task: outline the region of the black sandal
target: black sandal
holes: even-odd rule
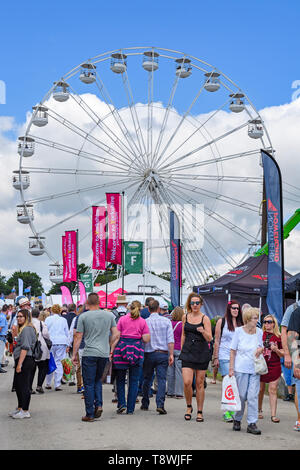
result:
[[[193,409],[192,405],[187,405],[187,408],[191,408],[191,412],[190,413],[186,413],[184,416],[185,420],[190,421],[191,419],[192,414],[193,410]]]
[[[197,416],[196,421],[199,422],[203,422],[204,421],[203,417],[201,417],[201,418]],[[197,413],[197,414],[201,414],[202,415],[202,411],[198,410]]]

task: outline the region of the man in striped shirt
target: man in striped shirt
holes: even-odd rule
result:
[[[173,354],[174,348],[174,336],[171,321],[164,317],[159,315],[160,309],[158,300],[154,300],[149,303],[148,309],[149,308],[150,315],[146,320],[148,326],[150,331],[150,342],[145,345],[145,352],[143,370],[144,375],[142,404],[141,409],[144,410],[148,410],[150,401],[149,398],[149,391],[154,371],[156,372],[158,387],[156,397],[157,412],[160,414],[168,414],[164,407],[166,387],[166,382],[168,366],[173,364],[174,358]]]

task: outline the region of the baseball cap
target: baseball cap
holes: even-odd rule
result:
[[[159,304],[160,308],[164,310],[167,310],[168,308],[168,303],[165,301],[160,301]]]

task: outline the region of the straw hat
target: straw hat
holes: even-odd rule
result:
[[[126,298],[126,295],[118,295],[116,302],[116,304],[127,304],[128,302]]]

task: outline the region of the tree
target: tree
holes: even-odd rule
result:
[[[11,292],[7,286],[6,278],[0,272],[0,294],[4,294],[7,295]]]
[[[8,289],[9,293],[15,288],[18,294],[18,280],[19,278],[23,280],[23,284],[24,290],[29,287],[32,287],[30,292],[31,296],[40,296],[44,291],[43,284],[42,286],[42,281],[39,275],[33,272],[27,271],[26,272],[20,271],[16,271],[7,281],[6,285]]]

